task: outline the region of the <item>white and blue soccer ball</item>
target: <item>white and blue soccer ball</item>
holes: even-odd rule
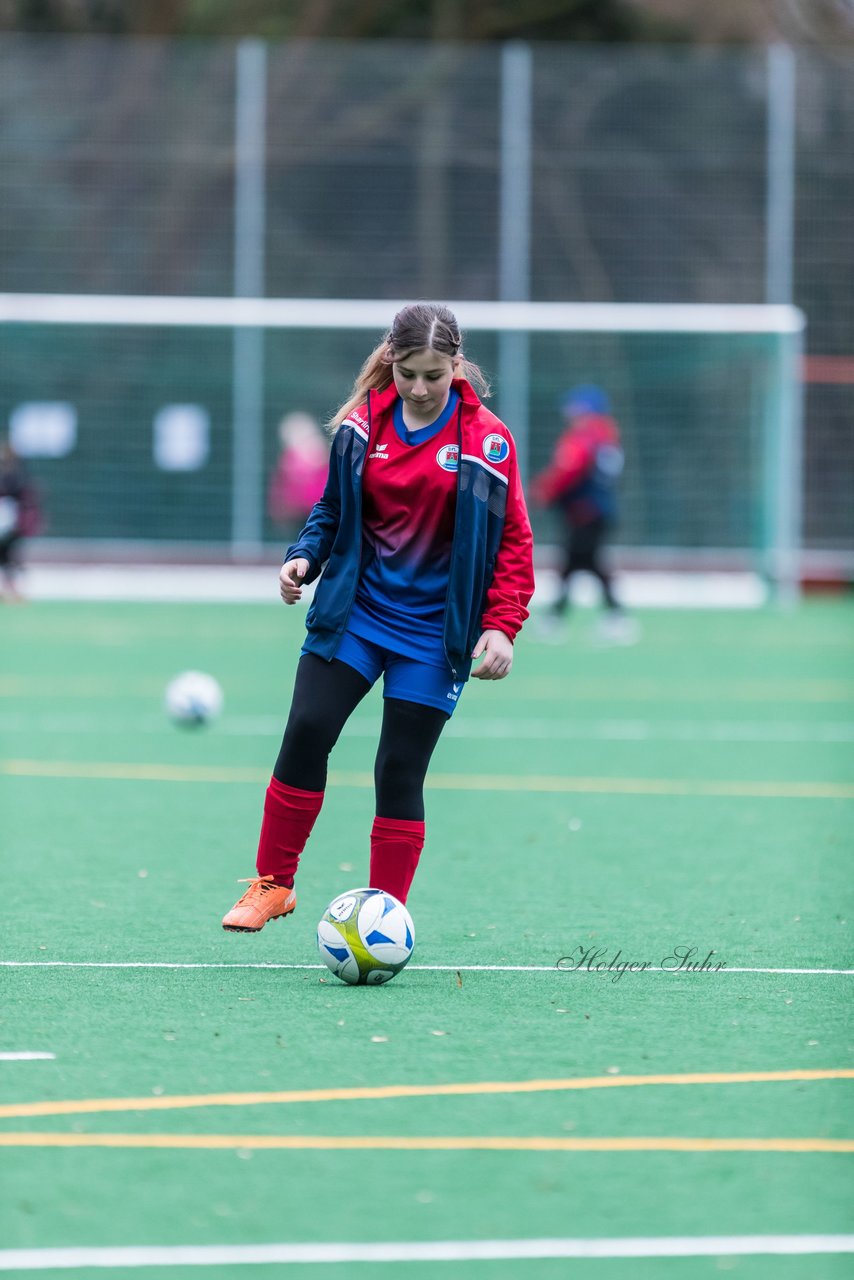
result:
[[[218,716],[223,707],[223,695],[221,687],[213,676],[199,671],[186,671],[176,676],[167,686],[165,697],[165,703],[168,714],[173,721],[184,726],[200,726],[208,723]]]
[[[403,969],[411,957],[414,946],[414,927],[410,914],[400,901],[385,891],[373,888],[358,888],[339,895],[330,903],[317,927],[317,944],[322,959],[334,975],[349,985],[374,985],[387,982]]]

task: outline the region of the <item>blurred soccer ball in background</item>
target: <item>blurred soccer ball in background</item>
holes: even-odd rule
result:
[[[379,889],[359,888],[341,894],[332,901],[318,924],[317,943],[321,957],[332,972],[343,981],[351,985],[374,985],[387,982],[409,962],[414,946],[414,925],[406,907],[393,896]]]
[[[209,723],[221,712],[223,704],[222,690],[215,678],[208,674],[196,671],[186,671],[175,677],[166,688],[165,703],[168,714],[174,722],[183,726],[199,726]]]

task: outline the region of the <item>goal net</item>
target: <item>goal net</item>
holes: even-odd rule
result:
[[[206,298],[0,294],[0,408],[15,446],[26,459],[45,497],[49,539],[233,559],[261,557],[290,538],[267,506],[268,483],[279,451],[278,426],[285,414],[301,410],[324,422],[347,395],[364,357],[387,330],[400,302],[373,300]],[[800,518],[802,312],[786,306],[451,302],[465,335],[467,353],[494,383],[491,404],[517,437],[523,474],[529,478],[545,465],[561,426],[559,403],[572,385],[595,383],[606,392],[622,432],[626,463],[621,483],[617,554],[632,565],[755,568],[785,596],[797,591]],[[546,563],[558,533],[554,512],[531,510],[541,563]]]

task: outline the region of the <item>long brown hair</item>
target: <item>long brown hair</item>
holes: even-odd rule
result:
[[[407,306],[397,313],[387,334],[366,359],[355,381],[350,396],[338,409],[327,425],[331,431],[336,430],[350,413],[365,401],[369,390],[383,391],[391,385],[393,378],[392,365],[406,353],[428,349],[452,358],[459,357],[458,374],[473,384],[483,398],[490,394],[490,386],[485,376],[476,364],[466,359],[462,352],[462,338],[457,320],[449,308],[441,304],[415,303]]]

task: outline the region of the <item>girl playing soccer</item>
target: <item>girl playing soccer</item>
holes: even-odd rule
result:
[[[287,605],[299,601],[302,585],[320,578],[307,618],[307,635],[298,664],[292,704],[281,747],[266,794],[255,878],[222,923],[228,931],[254,932],[295,908],[294,879],[300,858],[324,799],[328,757],[347,719],[382,673],[384,686],[384,714],[375,765],[376,812],[370,836],[370,883],[405,902],[424,842],[423,784],[431,755],[470,675],[496,681],[511,671],[514,639],[526,618],[533,589],[532,538],[512,437],[502,422],[483,406],[471,383],[485,389],[481,372],[463,357],[459,327],[450,309],[432,304],[412,304],[398,313],[387,336],[367,359],[346,402],[332,420],[335,433],[326,488],[280,570],[280,595]]]

